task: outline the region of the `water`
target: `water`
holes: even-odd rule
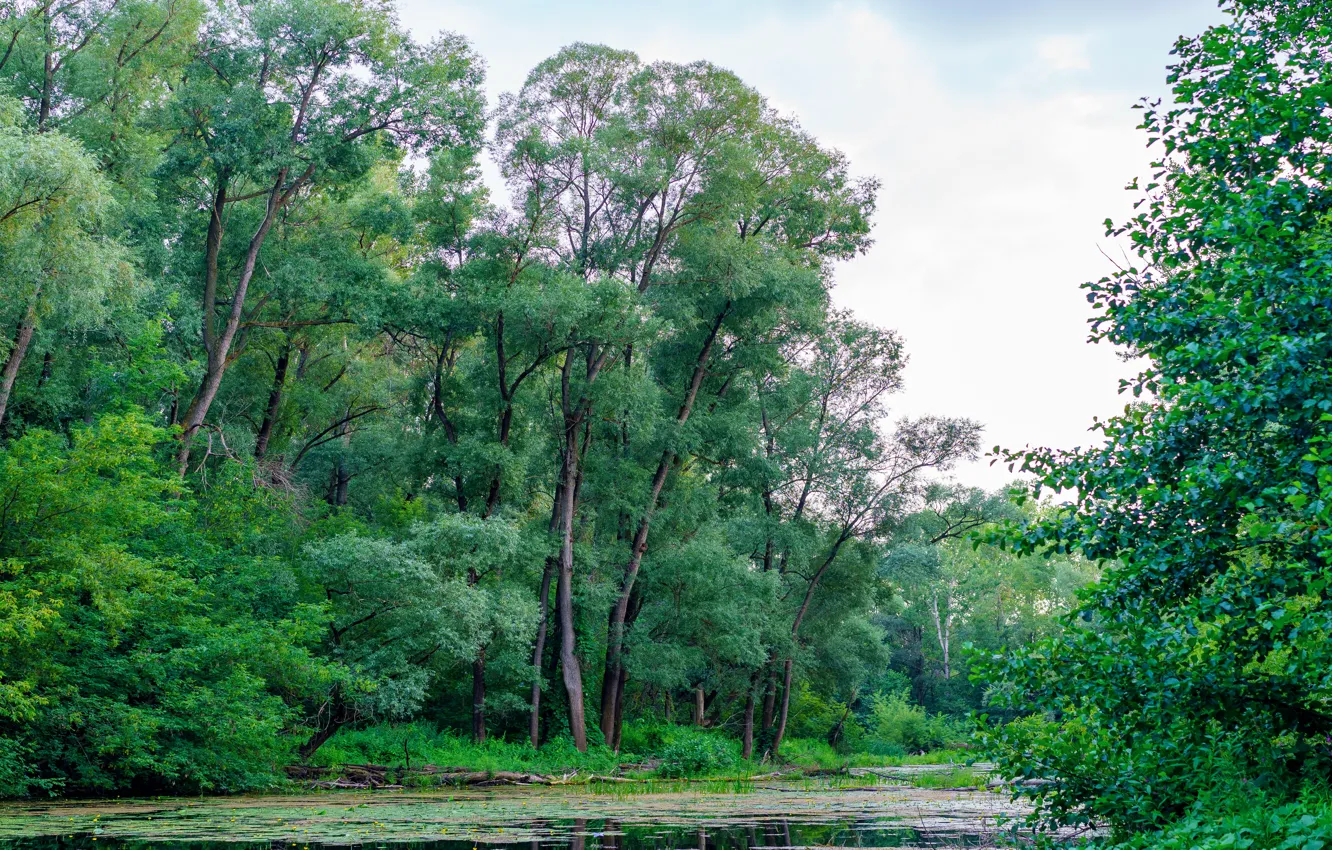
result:
[[[509,847],[585,850],[748,850],[752,848],[840,847],[975,847],[991,845],[1002,818],[1021,813],[1002,797],[984,792],[956,792],[894,787],[840,788],[807,783],[797,787],[765,786],[739,793],[631,792],[599,793],[582,788],[507,789],[487,791],[392,793],[332,793],[293,797],[208,798],[0,805],[0,850],[246,850],[250,848],[406,850],[464,850]]]

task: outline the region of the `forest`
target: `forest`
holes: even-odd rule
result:
[[[978,421],[892,413],[909,357],[902,337],[835,307],[835,273],[870,248],[876,203],[904,204],[732,73],[708,62],[649,62],[611,47],[576,42],[533,67],[521,88],[488,101],[484,60],[461,35],[414,40],[387,4],[357,0],[14,0],[0,9],[0,798],[282,790],[291,766],[436,760],[476,767],[607,772],[626,759],[654,763],[662,775],[741,774],[774,764],[845,765],[943,751],[992,760],[1043,831],[1101,827],[1134,846],[1321,847],[1332,838],[1332,604],[1327,599],[1332,508],[1332,247],[1326,174],[1332,163],[1332,6],[1316,0],[1234,0],[1227,23],[1179,42],[1168,72],[1175,102],[1139,104],[1158,161],[1132,220],[1106,226],[1139,256],[1088,289],[1094,336],[1138,359],[1122,415],[1095,424],[1102,441],[1085,450],[989,448]],[[1015,486],[990,493],[956,483],[952,469],[987,453],[1013,471]],[[1225,844],[1255,802],[1277,814],[1249,844]],[[486,163],[497,166],[505,192],[487,188]]]

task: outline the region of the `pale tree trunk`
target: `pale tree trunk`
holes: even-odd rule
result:
[[[951,624],[952,614],[952,601],[950,592],[945,602],[947,613],[941,616],[939,606],[938,593],[937,589],[932,592],[931,601],[933,617],[935,622],[937,638],[941,649],[942,657],[943,676],[946,680],[951,678],[950,653]]]
[[[701,727],[705,725],[705,695],[702,686],[696,686],[694,690],[693,725]]]

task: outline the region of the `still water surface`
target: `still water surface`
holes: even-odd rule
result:
[[[249,850],[254,847],[317,850],[354,847],[393,850],[464,850],[498,848],[593,850],[747,850],[753,848],[852,847],[977,847],[991,845],[1002,819],[1021,813],[1002,797],[984,792],[955,792],[895,787],[847,788],[773,785],[735,793],[598,793],[560,788],[414,793],[336,793],[291,797],[212,798],[0,805],[0,850]]]

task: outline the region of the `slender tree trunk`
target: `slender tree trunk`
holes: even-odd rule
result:
[[[810,580],[800,607],[793,622],[792,633],[793,644],[799,644],[799,630],[808,611],[817,587],[822,577],[834,562],[843,544],[851,538],[852,526],[845,526],[832,546],[823,561]],[[774,756],[779,755],[779,748],[785,732],[789,711],[793,669],[793,658],[788,656],[784,663],[781,708],[772,750]]]
[[[761,728],[765,733],[773,728],[775,721],[776,697],[776,674],[775,670],[770,671],[765,667],[765,684],[761,723]]]
[[[754,689],[751,685],[747,692],[743,721],[742,738],[742,759],[747,760],[751,759],[753,754],[754,734],[754,719],[756,703]]]
[[[53,352],[49,350],[44,353],[41,371],[38,379],[37,388],[40,389],[49,381],[53,373]]]
[[[228,174],[219,175],[211,209],[205,248],[205,280],[202,316],[202,335],[206,356],[204,376],[182,422],[181,444],[176,457],[179,475],[184,476],[188,469],[192,441],[202,426],[219,389],[225,372],[230,363],[233,343],[242,323],[247,292],[257,266],[260,251],[281,209],[314,172],[313,164],[293,185],[284,189],[288,172],[285,167],[280,169],[268,194],[265,214],[249,241],[230,301],[230,306],[219,333],[216,323],[218,301],[219,255],[223,232],[223,211],[227,202]]]
[[[533,749],[540,746],[540,709],[542,685],[542,666],[548,629],[549,595],[557,559],[548,556],[545,563],[539,596],[539,620],[532,658],[533,677],[529,723],[529,734]]]
[[[705,695],[702,686],[696,686],[694,690],[693,724],[700,727],[705,726]]]
[[[284,344],[275,364],[275,372],[263,421],[257,434],[254,454],[255,460],[262,460],[267,452],[277,414],[281,405],[290,358],[291,346],[289,342]]]
[[[853,704],[857,697],[857,693],[853,690],[849,700],[845,705],[843,713],[837,722],[830,730],[827,738],[829,746],[835,747],[841,739],[844,731],[845,723],[848,718]]]
[[[474,742],[478,744],[484,743],[486,736],[486,695],[485,688],[486,646],[482,646],[472,664],[473,688],[472,733]]]
[[[3,368],[0,372],[0,425],[4,420],[12,391],[19,369],[27,352],[35,329],[36,319],[35,301],[30,303],[23,319],[18,326],[14,342]]]
[[[785,660],[783,670],[781,704],[772,746],[772,755],[778,756],[784,736],[788,719],[793,671],[793,659],[789,657]]]
[[[614,751],[618,753],[621,746],[624,706],[624,697],[627,681],[627,668],[621,665],[619,678],[616,684],[617,695],[615,705],[614,728],[614,737],[612,742],[608,742]]]

